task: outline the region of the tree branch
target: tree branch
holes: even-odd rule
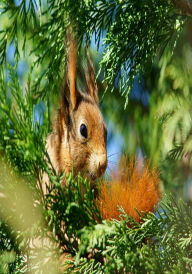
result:
[[[179,9],[180,9],[181,13],[185,15],[192,16],[192,1],[190,0],[172,0],[173,4]]]

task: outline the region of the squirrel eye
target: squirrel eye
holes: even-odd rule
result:
[[[80,128],[80,132],[83,137],[86,138],[87,138],[87,134],[88,136],[87,132],[87,128],[85,124],[81,124]]]

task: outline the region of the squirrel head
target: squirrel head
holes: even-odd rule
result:
[[[85,77],[87,89],[87,92],[83,92],[77,89],[76,80],[76,67],[77,53],[74,41],[70,41],[68,57],[68,65],[67,78],[62,93],[60,107],[54,127],[54,133],[57,139],[56,143],[57,149],[56,153],[57,169],[59,171],[69,172],[73,170],[75,174],[81,173],[84,176],[90,179],[91,181],[103,175],[107,166],[107,152],[106,147],[107,131],[106,126],[98,105],[98,91],[94,76],[94,67],[88,55],[87,70],[85,73]]]

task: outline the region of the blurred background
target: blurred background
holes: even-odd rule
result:
[[[143,0],[139,1],[131,0],[9,0],[0,2],[0,157],[0,252],[0,273],[28,273],[31,267],[35,271],[42,267],[46,273],[55,269],[61,254],[80,258],[82,247],[85,252],[82,257],[88,269],[96,267],[94,273],[100,273],[97,267],[101,267],[102,271],[113,269],[114,273],[118,272],[133,273],[135,268],[140,273],[160,272],[183,273],[191,269],[191,247],[192,243],[191,230],[191,209],[188,205],[192,204],[192,165],[191,161],[192,149],[192,35],[192,6],[190,1],[160,0]],[[159,172],[161,190],[163,194],[172,192],[173,198],[164,199],[160,206],[159,212],[149,214],[139,228],[138,223],[131,230],[124,221],[114,221],[102,223],[102,217],[94,202],[95,198],[88,182],[79,176],[75,179],[69,174],[67,187],[62,189],[63,174],[59,175],[50,166],[49,158],[45,149],[46,139],[51,130],[59,104],[59,100],[65,77],[67,60],[67,34],[71,27],[79,41],[79,49],[77,73],[77,85],[81,90],[85,90],[85,72],[87,64],[87,49],[93,61],[99,93],[100,107],[108,128],[107,152],[108,156],[108,166],[105,176],[109,177],[119,169],[119,161],[125,156],[129,159],[136,159],[138,163]],[[48,194],[43,195],[41,185],[43,172],[47,173],[52,184]],[[36,257],[32,243],[37,238],[41,239],[46,251],[41,253],[37,245]],[[176,205],[179,198],[183,198],[187,202],[187,206]],[[89,258],[91,248],[100,251]],[[88,192],[82,197],[81,188],[82,184]],[[149,185],[147,179],[142,190],[147,194],[146,187]],[[141,194],[142,202],[152,201]],[[111,260],[107,261],[104,257],[111,252]],[[98,254],[102,254],[104,260],[100,261]],[[114,234],[112,223],[117,228]],[[150,242],[145,239],[154,238]],[[79,274],[79,264],[76,269]],[[115,242],[111,241],[114,235]],[[120,191],[123,198],[124,192]]]

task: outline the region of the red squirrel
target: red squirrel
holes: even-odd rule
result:
[[[107,131],[106,126],[98,105],[98,91],[94,76],[94,67],[89,57],[88,60],[88,69],[85,73],[86,85],[87,89],[86,92],[77,89],[76,81],[77,75],[76,71],[77,67],[77,44],[70,33],[68,52],[67,75],[65,85],[62,94],[60,108],[53,126],[53,132],[47,137],[47,148],[50,158],[55,169],[58,173],[63,172],[67,173],[73,171],[75,176],[80,172],[83,177],[87,177],[94,185],[94,180],[104,174],[107,166],[107,154],[106,143]],[[158,185],[158,173],[154,170],[150,170],[147,164],[139,175],[133,160],[128,163],[124,161],[120,166],[120,178],[114,177],[110,183],[103,180],[100,187],[99,203],[104,219],[116,218],[119,219],[119,213],[118,206],[122,206],[127,214],[139,221],[141,219],[135,209],[146,212],[153,211],[154,206],[158,203],[160,196]],[[48,177],[44,177],[44,186],[49,183]]]
[[[66,174],[73,171],[74,175],[81,173],[82,176],[88,178],[88,180],[94,184],[95,179],[104,174],[107,166],[107,151],[106,147],[107,137],[107,129],[103,117],[99,108],[98,91],[94,76],[94,68],[89,56],[88,59],[87,71],[85,71],[86,89],[82,91],[78,90],[76,83],[77,73],[77,46],[74,38],[70,35],[68,50],[67,72],[65,84],[62,92],[60,106],[54,123],[53,124],[53,130],[47,139],[47,150],[53,166],[58,174],[62,172]],[[49,183],[49,179],[47,175],[45,175],[43,181],[43,187],[45,193],[46,191],[46,187]]]

